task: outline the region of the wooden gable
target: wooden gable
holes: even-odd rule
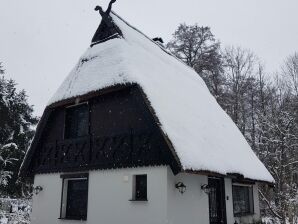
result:
[[[96,169],[105,169],[144,166],[165,165],[169,165],[175,174],[181,170],[179,162],[167,138],[160,129],[158,122],[145,99],[141,89],[136,85],[132,85],[119,88],[115,91],[109,91],[105,94],[93,93],[92,95],[80,97],[80,103],[87,103],[89,110],[89,134],[85,136],[73,139],[68,139],[64,138],[65,120],[65,114],[68,106],[73,106],[75,101],[78,103],[78,98],[59,103],[47,109],[40,124],[34,141],[23,166],[21,173],[28,176],[38,173],[43,173],[77,171]]]

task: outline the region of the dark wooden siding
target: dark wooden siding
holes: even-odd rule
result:
[[[136,132],[144,132],[146,129],[151,131],[154,127],[154,121],[151,117],[147,109],[145,104],[142,99],[141,96],[136,88],[130,88],[124,90],[108,94],[105,96],[93,98],[90,102],[90,106],[91,114],[90,118],[91,124],[90,129],[92,135],[101,136],[110,136],[117,135],[125,133],[129,133],[132,129]]]
[[[63,135],[64,129],[64,123],[66,106],[61,106],[53,110],[46,124],[36,151],[32,159],[29,172],[36,173],[61,172],[68,171],[76,171],[92,169],[102,169],[143,166],[156,165],[170,165],[176,174],[179,169],[178,164],[165,141],[161,132],[146,104],[139,89],[134,86],[103,95],[96,96],[88,100],[90,121],[89,135],[85,137],[76,139],[64,139]]]
[[[57,140],[63,140],[64,122],[64,110],[61,108],[57,108],[59,109],[54,110],[51,114],[44,130],[42,141],[45,142],[53,142]]]

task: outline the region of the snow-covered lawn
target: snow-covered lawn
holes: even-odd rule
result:
[[[0,224],[30,224],[30,218],[29,216],[31,212],[32,205],[32,201],[27,199],[18,199],[0,198]]]

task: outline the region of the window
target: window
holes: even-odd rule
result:
[[[62,219],[79,220],[86,220],[87,218],[87,213],[88,191],[88,174],[81,174],[79,175],[67,175],[63,176],[62,174],[63,182],[62,192],[61,211],[60,218]]]
[[[89,131],[89,111],[88,104],[85,103],[77,106],[73,106],[66,109],[65,122],[65,132],[64,136],[66,140],[67,139],[82,137],[88,135]]]
[[[234,215],[237,216],[241,216],[249,214],[253,214],[253,187],[251,186],[233,185],[232,193],[233,195],[233,201]]]
[[[135,201],[147,201],[147,175],[135,175],[134,178],[133,198],[132,200]]]

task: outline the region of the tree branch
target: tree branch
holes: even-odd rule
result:
[[[262,199],[267,205],[272,214],[276,217],[280,219],[282,219],[282,217],[275,211],[274,211],[269,202],[261,191],[260,189],[259,192],[260,196],[261,194]]]

